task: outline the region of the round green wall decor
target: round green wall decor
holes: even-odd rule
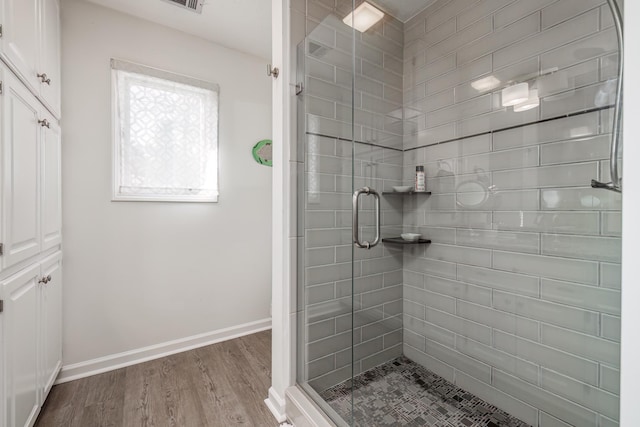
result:
[[[272,166],[273,164],[272,160],[273,156],[272,151],[272,142],[270,139],[266,139],[260,141],[253,146],[252,153],[253,157],[257,163],[267,166]]]

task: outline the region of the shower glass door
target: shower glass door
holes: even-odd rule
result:
[[[298,278],[297,383],[337,425],[538,426],[618,426],[620,328],[621,192],[615,189],[619,141],[619,80],[621,29],[616,0],[477,0],[415,0],[308,0],[291,2],[295,51],[297,120]],[[417,168],[426,174],[426,191],[414,191]],[[418,235],[415,241],[401,238],[406,232]]]
[[[292,12],[297,28],[304,28],[304,38],[296,41],[297,164],[298,212],[298,283],[297,290],[298,312],[298,352],[297,375],[298,383],[336,424],[351,425],[351,400],[344,405],[346,412],[338,413],[321,395],[325,391],[352,378],[354,287],[353,207],[354,179],[362,177],[362,162],[354,158],[354,80],[353,29],[342,21],[352,9],[352,0],[310,1],[293,4]],[[363,206],[359,219],[361,224],[373,224],[371,213],[364,212],[366,195],[361,198]]]
[[[337,424],[355,425],[360,415],[352,404],[357,396],[357,386],[351,378],[402,355],[402,248],[394,245],[389,246],[383,239],[400,237],[402,226],[402,199],[393,194],[393,188],[402,185],[402,32],[400,23],[387,19],[380,21],[380,28],[370,35],[363,33],[352,1],[320,1],[308,0],[303,11],[293,9],[294,16],[305,16],[306,38],[297,44],[296,63],[298,91],[297,99],[298,233],[298,382]],[[394,110],[391,116],[385,114],[390,106]]]

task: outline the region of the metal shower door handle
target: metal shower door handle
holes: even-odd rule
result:
[[[363,188],[356,190],[353,195],[353,241],[356,247],[370,249],[376,246],[380,241],[380,197],[377,191],[368,187],[363,187]],[[375,202],[375,212],[376,234],[374,241],[370,242],[367,241],[361,242],[359,238],[359,199],[362,194],[367,195],[373,195]]]

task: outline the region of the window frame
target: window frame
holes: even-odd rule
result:
[[[175,202],[198,203],[218,203],[220,194],[220,175],[219,171],[220,165],[219,147],[220,137],[219,121],[220,109],[220,90],[218,84],[197,79],[147,66],[126,61],[111,58],[112,135],[111,139],[112,153],[112,176],[111,183],[112,187],[111,202],[127,201],[132,202]],[[120,103],[117,80],[119,71],[128,72],[161,79],[212,91],[216,94],[215,108],[216,112],[216,132],[215,149],[216,153],[215,172],[217,184],[214,195],[188,195],[182,194],[178,195],[164,194],[124,194],[120,192],[121,184],[121,148],[123,144],[121,129],[121,122],[119,117]]]

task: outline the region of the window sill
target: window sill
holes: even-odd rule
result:
[[[111,202],[156,202],[179,203],[218,203],[218,196],[212,197],[193,197],[177,196],[173,197],[161,196],[132,196],[116,195],[111,198]]]

